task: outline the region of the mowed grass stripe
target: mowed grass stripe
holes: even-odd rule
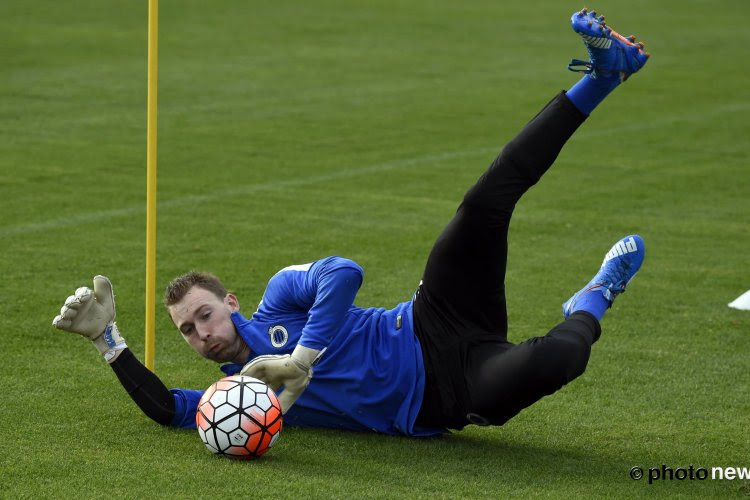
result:
[[[166,209],[179,208],[205,201],[244,195],[265,191],[280,190],[349,178],[377,174],[390,170],[415,168],[440,162],[489,154],[497,151],[497,147],[488,147],[434,154],[336,171],[326,174],[291,179],[270,181],[260,184],[246,185],[231,189],[217,190],[202,195],[189,195],[158,202],[158,209]],[[693,111],[689,113],[656,119],[641,123],[636,123],[606,127],[585,128],[575,134],[576,140],[584,140],[614,134],[633,132],[641,132],[648,129],[659,129],[676,123],[699,122],[715,119],[725,120],[725,114],[744,112],[750,109],[750,102],[734,102],[723,104],[701,112]],[[145,213],[145,207],[141,205],[106,210],[89,211],[68,217],[14,226],[0,227],[0,237],[8,237],[43,231],[48,231],[135,215]]]

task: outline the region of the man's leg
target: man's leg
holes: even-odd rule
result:
[[[514,207],[523,194],[540,179],[553,163],[565,143],[586,118],[562,92],[552,100],[506,147],[473,187],[466,194],[456,214],[435,243],[426,264],[421,291],[462,318],[466,318],[477,328],[504,338],[507,328],[505,305],[504,282],[507,254],[507,232]],[[415,312],[419,314],[416,303]]]
[[[464,318],[469,318],[478,327],[504,336],[507,329],[504,294],[504,279],[507,254],[507,233],[511,215],[516,203],[525,192],[538,181],[555,160],[562,147],[576,129],[604,98],[633,73],[637,72],[648,60],[649,54],[644,52],[642,43],[636,43],[634,37],[623,37],[606,25],[604,18],[584,9],[571,17],[571,27],[582,37],[591,61],[573,60],[568,68],[586,73],[570,90],[568,95],[559,94],[506,146],[500,155],[465,197],[455,217],[437,240],[428,259],[423,278],[424,288],[432,298],[450,304],[454,311]]]
[[[423,405],[418,422],[427,425],[444,425],[459,428],[467,423],[460,410],[486,411],[493,422],[501,423],[544,395],[552,392],[582,373],[586,366],[591,346],[598,336],[602,305],[611,305],[611,296],[602,301],[595,294],[621,289],[618,283],[601,284],[592,282],[565,304],[565,321],[543,337],[515,346],[506,341],[507,321],[505,308],[504,279],[507,254],[507,231],[515,203],[549,168],[566,141],[594,108],[617,86],[644,65],[649,56],[632,37],[625,39],[605,25],[603,16],[599,17],[584,10],[571,17],[571,26],[583,39],[591,59],[589,63],[574,60],[569,67],[583,66],[584,77],[566,95],[560,94],[544,108],[505,149],[465,197],[456,215],[438,239],[428,259],[423,279],[414,304],[415,331],[422,347],[427,379]]]
[[[553,393],[583,373],[589,358],[591,346],[600,336],[601,330],[597,319],[585,312],[577,312],[555,327],[545,337],[535,337],[517,345],[506,343],[489,343],[473,346],[469,353],[467,365],[467,386],[470,397],[470,411],[467,417],[470,422],[481,425],[501,425],[527,407],[545,396]]]
[[[601,334],[599,321],[618,295],[624,292],[628,284],[639,271],[645,256],[645,247],[642,238],[636,234],[621,239],[608,251],[599,270],[589,283],[563,305],[563,314],[566,320],[555,327],[545,336],[531,339],[517,345],[505,343],[485,343],[471,346],[468,352],[466,367],[467,389],[470,396],[469,420],[475,423],[501,425],[523,409],[546,395],[551,394],[583,373],[588,361],[591,347]]]
[[[426,426],[460,428],[468,423],[465,415],[472,404],[464,378],[469,352],[473,345],[483,340],[506,343],[507,325],[504,282],[507,253],[507,231],[515,204],[526,191],[539,180],[554,161],[565,142],[586,118],[561,92],[510,142],[478,181],[466,194],[454,217],[438,238],[431,251],[414,303],[415,332],[420,342],[425,366],[426,386],[418,423]]]

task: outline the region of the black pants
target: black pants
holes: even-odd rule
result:
[[[563,92],[554,98],[506,147],[473,187],[466,194],[454,217],[437,240],[429,256],[414,305],[415,332],[421,344],[426,371],[426,385],[423,404],[418,419],[420,425],[460,428],[471,422],[500,425],[545,395],[551,394],[584,372],[589,357],[591,346],[600,335],[600,326],[595,318],[585,313],[577,313],[551,330],[546,336],[533,338],[517,345],[508,342],[504,280],[507,256],[507,235],[513,209],[523,194],[538,181],[553,163],[564,144],[585,119],[585,115],[575,108]]]

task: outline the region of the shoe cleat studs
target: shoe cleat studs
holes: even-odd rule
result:
[[[590,27],[594,24],[593,23],[592,21],[588,21],[587,23],[588,27]]]
[[[605,16],[604,15],[600,15],[598,20],[599,22],[604,23],[605,19]]]
[[[595,18],[596,16],[596,11],[591,11],[590,16]]]

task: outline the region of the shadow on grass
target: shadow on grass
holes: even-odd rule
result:
[[[632,481],[628,475],[633,463],[613,449],[604,447],[578,448],[566,445],[540,443],[538,437],[521,442],[517,433],[505,435],[496,428],[485,432],[480,428],[436,438],[420,439],[363,434],[327,430],[294,428],[286,430],[287,444],[266,456],[268,465],[274,467],[304,468],[306,472],[318,478],[339,476],[344,468],[349,479],[364,479],[372,483],[392,483],[393,479],[406,480],[410,477],[419,477],[420,484],[434,484],[436,489],[442,484],[459,482],[465,484],[480,481],[478,488],[502,484],[504,488],[525,487],[534,484],[579,483],[607,483]]]

